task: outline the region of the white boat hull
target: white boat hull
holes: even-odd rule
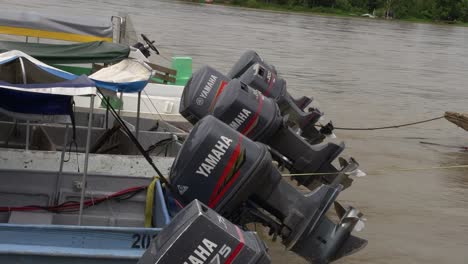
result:
[[[143,91],[141,96],[140,117],[145,118],[168,121],[169,122],[188,122],[179,113],[180,99],[184,88],[183,86],[149,83]],[[136,116],[138,103],[138,94],[134,93],[130,94],[128,93],[122,95],[123,103],[123,107],[119,113],[123,116]],[[85,97],[74,97],[76,109],[82,111],[89,109],[90,99]],[[98,97],[95,101],[95,111],[98,113],[103,113],[107,110],[101,107],[101,101]]]

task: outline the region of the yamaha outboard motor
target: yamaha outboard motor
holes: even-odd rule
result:
[[[286,81],[278,76],[275,71],[271,70],[268,65],[261,63],[256,63],[249,67],[239,78],[240,81],[253,88],[258,90],[268,97],[271,98],[277,102],[283,116],[289,115],[289,121],[295,126],[301,129],[301,134],[304,138],[309,139],[312,144],[316,144],[318,140],[322,141],[328,131],[322,129],[321,134],[314,126],[324,114],[317,109],[313,108],[309,108],[307,113],[303,111],[307,103],[304,102],[304,99],[294,100],[287,91],[286,86]]]
[[[272,75],[277,75],[277,71],[275,67],[265,61],[259,56],[257,52],[251,50],[247,50],[241,57],[232,68],[226,76],[231,79],[237,78],[244,79],[240,77],[251,68],[254,64],[260,64],[266,69],[271,72]],[[292,99],[299,109],[303,110],[312,102],[311,98],[304,96],[298,99]],[[262,85],[260,83],[260,87],[256,87],[255,84],[252,84],[252,88],[260,90]]]
[[[186,118],[190,123],[195,124],[199,120],[212,112],[218,96],[220,95],[224,88],[230,80],[230,79],[225,76],[216,70],[208,66],[204,66],[199,70],[194,73],[187,83],[181,97],[179,109],[180,114]]]
[[[230,79],[211,67],[205,66],[193,74],[192,77],[186,85],[182,94],[179,112],[190,122],[194,124],[200,119],[206,115],[211,114],[219,97],[225,89]],[[323,130],[320,132],[315,128],[315,124],[321,116],[321,112],[315,111],[294,120],[295,115],[289,115],[288,121],[288,125],[290,125],[301,128],[302,134],[310,144],[315,144],[320,143],[325,139],[325,135],[331,132],[333,130]],[[301,112],[296,106],[297,111]]]
[[[348,177],[348,171],[355,169],[348,166],[343,169],[330,185],[321,185],[314,192],[304,195],[283,180],[279,171],[273,166],[270,153],[265,145],[252,141],[212,116],[206,116],[195,125],[185,142],[171,169],[170,180],[177,188],[181,196],[187,201],[198,199],[236,224],[244,225],[251,222],[259,222],[267,225],[274,236],[280,236],[285,247],[313,263],[327,263],[352,253],[364,247],[368,241],[350,235],[352,231],[358,224],[362,215],[354,208],[345,209],[338,205],[340,219],[338,224],[333,223],[325,214],[343,188],[341,182]]]
[[[272,65],[263,60],[258,54],[258,53],[252,50],[247,50],[247,51],[243,53],[239,59],[234,65],[229,72],[228,71],[227,77],[231,79],[238,78],[245,72],[246,72],[249,67],[257,63],[261,63],[267,66],[272,71],[276,74],[277,73],[276,68]]]
[[[196,263],[207,263],[218,264],[222,263],[243,264],[269,264],[271,261],[264,242],[260,240],[256,234],[252,232],[245,232],[197,200],[194,200],[176,215],[169,225],[164,228],[151,244],[137,264],[173,264]]]
[[[278,106],[273,100],[264,96],[258,91],[253,89],[236,79],[232,79],[228,84],[223,92],[218,98],[213,111],[214,116],[236,130],[255,141],[259,141],[268,145],[277,151],[289,161],[284,164],[292,173],[326,173],[320,177],[295,177],[299,183],[308,187],[312,190],[316,187],[316,183],[315,179],[325,183],[331,183],[336,176],[331,173],[338,173],[336,168],[331,164],[344,149],[344,144],[337,145],[332,143],[326,143],[312,146],[294,132],[287,126]],[[349,186],[351,182],[347,182],[345,187]]]
[[[313,146],[309,144],[289,128],[281,114],[279,107],[272,99],[264,96],[257,90],[253,89],[236,79],[232,79],[227,85],[222,85],[223,93],[217,92],[215,96],[217,101],[211,106],[210,111],[213,115],[233,128],[253,140],[267,144],[280,153],[274,157],[280,161],[293,173],[326,173],[315,177],[294,177],[298,182],[312,190],[316,187],[317,183],[331,183],[336,176],[337,170],[331,163],[344,150],[344,144],[337,145],[332,143],[327,143]],[[188,100],[185,95],[182,101],[192,105],[183,104],[186,108],[197,110],[196,99]],[[216,76],[216,72],[207,70],[203,72],[212,76]],[[315,139],[316,143],[320,142],[322,138],[318,135]],[[344,187],[350,186],[351,182],[347,182]]]

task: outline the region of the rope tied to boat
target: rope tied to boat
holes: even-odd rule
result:
[[[408,123],[403,124],[386,126],[378,127],[359,128],[351,127],[334,127],[335,130],[343,130],[362,131],[367,131],[378,130],[391,129],[409,126],[425,123],[445,118],[445,116],[440,116],[436,117],[419,121]],[[319,127],[325,127],[322,125],[316,125]]]
[[[157,180],[158,182],[160,178],[159,176],[155,176],[149,185],[147,189],[146,201],[145,208],[145,227],[148,228],[152,227],[153,212],[154,202],[155,187]]]
[[[425,170],[432,170],[453,169],[462,169],[467,168],[468,170],[468,165],[452,165],[450,166],[440,166],[432,167],[410,168],[395,168],[383,169],[375,170],[368,173],[373,174],[392,172],[416,171]],[[335,175],[336,174],[340,172],[331,172],[327,173],[323,172],[325,173],[286,173],[281,175],[284,177],[309,176]],[[354,174],[353,173],[353,172],[348,172],[344,174],[350,175]]]

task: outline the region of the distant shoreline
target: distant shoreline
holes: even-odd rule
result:
[[[468,27],[468,23],[460,22],[453,22],[453,23],[441,21],[435,21],[428,19],[411,18],[401,19],[386,19],[377,17],[375,18],[370,18],[361,16],[361,14],[352,13],[338,9],[328,8],[322,8],[320,7],[316,8],[292,7],[285,6],[274,4],[269,4],[261,3],[254,7],[250,6],[246,4],[234,4],[227,2],[218,2],[216,0],[208,4],[219,5],[237,7],[254,10],[261,10],[277,12],[302,14],[311,15],[329,16],[338,17],[344,17],[364,19],[369,19],[381,21],[395,21],[413,23],[429,24],[447,26],[451,26]],[[187,2],[194,2],[203,3],[203,0],[198,1],[190,0],[181,0]]]

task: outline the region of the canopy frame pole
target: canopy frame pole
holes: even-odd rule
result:
[[[26,133],[25,148],[27,152],[29,150],[30,140],[30,124],[29,120],[26,120]],[[27,81],[25,68],[24,63],[22,57],[19,57],[23,82],[23,84],[27,84]]]
[[[19,57],[20,64],[22,73],[23,84],[27,84],[27,81],[25,68],[24,64],[23,59],[22,57]]]
[[[30,121],[28,120],[26,120],[26,137],[25,150],[28,151],[29,151],[30,139]]]
[[[63,145],[61,153],[60,164],[59,171],[56,180],[54,191],[53,202],[51,199],[50,203],[55,203],[53,204],[57,205],[59,201],[59,188],[61,184],[62,180],[62,176],[64,163],[65,156],[67,144],[68,136],[69,125],[67,123],[65,129]]]
[[[106,101],[105,105],[106,104],[105,120],[105,128],[106,130],[110,127],[108,125],[109,119],[109,106]]]
[[[119,108],[118,109],[118,113],[120,116],[121,110],[123,107],[123,92],[120,92],[119,101],[120,105],[121,104]]]
[[[136,138],[138,141],[139,137],[139,131],[140,119],[141,97],[141,92],[142,91],[138,92],[137,108],[136,125]]]
[[[111,18],[111,22],[113,22],[115,18],[116,19],[117,19],[119,23],[118,26],[118,38],[119,38],[117,42],[115,39],[113,40],[114,42],[122,44],[122,40],[125,38],[126,24],[126,18],[119,16],[112,16]],[[114,27],[113,28],[114,30]]]
[[[85,193],[86,189],[86,184],[88,169],[88,165],[90,148],[91,134],[92,126],[92,122],[94,107],[94,99],[95,95],[91,95],[90,102],[90,110],[89,114],[88,127],[86,143],[85,152],[84,164],[83,175],[81,183],[82,184],[81,189],[80,203],[79,207],[78,226],[81,226],[82,220]]]

